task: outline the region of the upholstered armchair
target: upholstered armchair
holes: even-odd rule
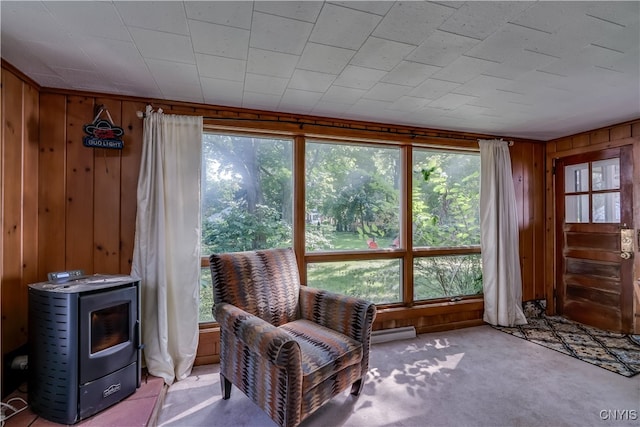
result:
[[[211,255],[210,260],[214,297],[213,313],[220,326],[221,337],[220,376],[223,399],[229,399],[232,383],[265,411],[278,425],[288,427],[297,425],[329,400],[350,386],[352,395],[358,396],[363,386],[368,370],[371,329],[376,312],[375,305],[365,300],[335,294],[301,285],[295,255],[292,249],[271,249],[265,250]]]

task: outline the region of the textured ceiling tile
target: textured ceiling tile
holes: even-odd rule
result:
[[[361,1],[332,1],[329,3],[365,12],[367,12],[379,15],[384,15],[391,9],[395,2],[393,1],[381,1],[377,0],[371,1]]]
[[[428,104],[429,100],[422,98],[407,96],[403,96],[395,101],[389,108],[389,109],[401,111],[406,112],[413,112],[422,108]]]
[[[450,16],[456,11],[456,9],[437,4],[425,2],[409,2],[405,3],[396,3],[386,15],[374,31],[373,36],[414,45],[418,45],[423,41],[445,21]]]
[[[512,82],[511,80],[496,77],[480,75],[481,76],[476,77],[468,82],[456,88],[454,92],[458,94],[469,95],[479,97],[495,91],[495,89],[502,88]]]
[[[386,73],[384,71],[350,65],[345,68],[345,69],[334,82],[334,85],[367,90],[374,86]]]
[[[431,108],[445,109],[449,110],[454,109],[474,99],[475,98],[471,96],[449,93],[435,100],[428,104]]]
[[[383,82],[415,87],[421,83],[433,74],[441,69],[441,67],[428,65],[415,62],[401,61],[396,67],[385,75],[386,76],[380,80]]]
[[[296,68],[333,74],[339,74],[349,62],[356,52],[353,50],[324,45],[313,43],[307,43]]]
[[[264,12],[273,15],[314,23],[319,15],[323,2],[319,1],[304,1],[300,2],[296,1],[258,1],[254,3],[254,11]]]
[[[554,33],[566,25],[570,25],[572,21],[576,21],[581,16],[585,14],[588,9],[588,2],[568,1],[538,1],[522,14],[510,21],[516,24],[550,33]]]
[[[509,60],[512,56],[521,52],[525,47],[534,42],[547,36],[549,34],[545,32],[511,24],[505,24],[502,28],[468,51],[465,55],[497,62],[503,62]]]
[[[540,71],[545,71],[551,73],[567,76],[574,76],[583,72],[585,67],[590,66],[598,66],[605,67],[622,58],[624,58],[624,54],[619,52],[593,45],[587,45],[574,54],[555,61],[544,67],[539,68]]]
[[[186,13],[188,18],[217,24],[245,29],[250,29],[251,25],[253,6],[253,2],[243,1],[188,1],[184,3]]]
[[[640,38],[640,24],[636,24],[624,28],[615,33],[597,39],[592,42],[593,44],[626,53],[629,52],[633,52],[637,51],[640,44],[639,40]]]
[[[242,107],[246,108],[259,109],[264,109],[266,110],[275,111],[278,107],[281,97],[280,95],[264,94],[263,93],[247,92],[245,90],[242,100]]]
[[[481,74],[486,70],[495,66],[497,62],[488,61],[481,59],[464,56],[460,56],[450,64],[433,75],[434,78],[460,83],[464,83]]]
[[[179,86],[183,85],[187,87],[195,85],[199,85],[200,81],[195,64],[190,64],[154,59],[146,59],[145,62],[146,62],[151,73],[158,84],[162,87],[163,85],[180,87]]]
[[[191,39],[187,36],[150,30],[139,28],[130,28],[129,30],[136,45],[143,57],[148,58],[169,60],[178,62],[195,63],[195,59]]]
[[[196,59],[198,70],[198,74],[202,77],[206,77],[237,81],[244,81],[244,75],[246,67],[246,61],[242,60],[202,54],[196,54]]]
[[[438,98],[460,86],[460,84],[458,83],[430,78],[424,82],[410,92],[410,96],[421,97],[430,100],[434,100]]]
[[[350,49],[359,49],[380,21],[381,17],[377,15],[346,8],[330,4],[325,4],[312,31],[309,41],[322,44]]]
[[[95,2],[73,1],[63,2],[48,1],[44,3],[47,9],[49,9],[59,23],[68,29],[73,29],[74,33],[121,40],[130,40],[129,34],[118,13],[114,5],[109,2]]]
[[[484,73],[486,75],[508,79],[514,79],[526,73],[545,66],[558,59],[557,57],[552,56],[531,51],[524,50],[513,55],[507,60],[485,70]]]
[[[250,45],[251,47],[298,55],[302,53],[306,41],[313,28],[313,24],[309,23],[262,13],[254,12],[251,32]]]
[[[245,85],[244,90],[247,91],[281,96],[285,91],[288,81],[287,79],[276,77],[247,73],[245,79]]]
[[[1,16],[2,20],[1,25],[3,46],[5,43],[4,38],[10,35],[16,39],[32,41],[47,41],[51,43],[55,43],[68,44],[70,40],[67,29],[56,21],[42,2],[28,1],[13,2],[1,1]],[[24,31],[25,22],[29,24],[28,31]]]
[[[383,101],[388,101],[392,102],[397,100],[401,97],[409,93],[413,89],[408,86],[403,86],[395,84],[383,83],[377,83],[374,87],[367,92],[363,97],[365,99],[369,99]]]
[[[249,43],[250,32],[246,30],[220,25],[197,21],[193,20],[189,20],[192,41],[195,52],[238,59],[247,59],[247,54]]]
[[[88,36],[78,40],[79,45],[99,68],[102,73],[112,76],[110,81],[120,83],[139,82],[141,79],[148,78],[148,69],[137,47],[131,42],[110,39],[96,38]]]
[[[143,2],[133,1],[118,1],[114,3],[125,25],[159,31],[188,35],[189,31],[186,18],[184,6],[181,2],[171,1],[147,1]]]
[[[294,104],[308,104],[315,105],[315,103],[319,101],[323,94],[318,92],[313,92],[302,90],[287,88],[282,98],[281,103]]]
[[[94,90],[103,92],[107,91],[112,82],[105,81],[101,78],[96,79],[96,75],[102,77],[94,71],[71,69],[60,67],[55,67],[53,68],[57,75],[67,82],[72,88],[77,89]]]
[[[205,102],[201,92],[200,85],[196,86],[179,86],[174,88],[166,86],[162,88],[162,95],[165,99],[169,99],[192,103],[198,103],[200,104]]]
[[[526,49],[554,56],[561,57],[572,55],[584,47],[601,39],[609,37],[614,37],[623,31],[624,27],[586,15],[582,15],[579,19],[575,19],[563,26],[556,32],[540,39],[534,40],[527,44]]]
[[[285,92],[280,101],[278,108],[279,111],[285,111],[289,112],[304,111],[304,115],[310,113],[315,105],[320,99],[322,97],[322,93],[316,92],[310,92],[288,88]]]
[[[379,100],[361,98],[348,110],[349,114],[358,116],[363,118],[370,119],[370,118],[380,114],[380,112],[385,110],[391,106],[392,102]]]
[[[355,103],[359,99],[366,93],[366,90],[346,87],[339,87],[334,85],[323,95],[322,100],[328,102],[342,103],[351,104]]]
[[[55,75],[55,72],[45,63],[44,59],[28,48],[28,42],[24,41],[15,41],[12,37],[5,35],[1,41],[1,46],[0,50],[2,54],[2,59],[9,62],[23,72],[27,74],[40,84],[42,84],[32,76],[32,74],[47,75]]]
[[[459,9],[443,24],[439,28],[439,29],[461,35],[478,39],[484,39],[499,29],[501,25],[516,17],[533,4],[533,2],[520,1],[516,2],[472,2],[467,3]]]
[[[374,37],[369,37],[362,47],[351,60],[350,64],[363,67],[389,71],[401,62],[403,58],[413,50],[415,46],[397,42],[382,39]]]
[[[335,112],[339,115],[341,115],[349,109],[351,105],[350,104],[324,101],[321,99],[314,107],[312,111],[313,115],[336,117]]]
[[[455,34],[442,31],[436,31],[430,36],[416,49],[409,55],[405,58],[408,60],[441,67],[447,66],[456,59],[459,55],[463,54],[479,43],[480,40]]]
[[[326,92],[337,76],[333,74],[320,73],[314,71],[302,70],[296,69],[287,86],[292,89],[295,89],[314,92]]]
[[[259,49],[253,48],[249,48],[249,54],[247,64],[247,72],[258,74],[269,75],[277,77],[289,78],[293,73],[300,56],[295,55]]]
[[[607,21],[619,24],[623,26],[633,26],[640,23],[640,2],[636,1],[627,1],[625,2],[621,2],[613,7],[607,2],[603,3],[591,2],[587,7],[586,14]]]
[[[61,45],[57,43],[50,43],[44,40],[40,42],[21,41],[21,44],[26,51],[44,63],[50,68],[56,67],[95,71],[96,67],[94,63],[84,51],[76,47],[73,49],[69,49],[69,45]]]
[[[241,101],[243,93],[243,86],[242,82],[233,82],[226,80],[202,77],[201,80],[202,91],[206,102],[216,105],[222,105],[241,106]]]

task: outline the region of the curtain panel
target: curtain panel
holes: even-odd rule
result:
[[[198,319],[200,264],[200,200],[201,156],[203,117],[172,115],[164,115],[161,109],[155,112],[148,105],[144,119],[142,156],[137,191],[137,212],[132,271],[131,275],[141,279],[141,323],[145,362],[150,374],[163,378],[166,384],[185,378],[190,374],[195,358],[198,342]]]
[[[483,277],[484,309],[484,321],[492,325],[511,326],[527,323],[522,307],[522,282],[519,251],[519,236],[517,210],[508,142],[501,140],[479,140],[481,160],[480,208],[481,220],[481,242]]]

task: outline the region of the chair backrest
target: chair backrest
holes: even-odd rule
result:
[[[212,276],[214,304],[228,303],[238,307],[276,326],[284,324],[296,319],[298,314],[298,307],[300,283],[296,258],[293,250],[289,248],[217,254],[210,255],[210,265]]]

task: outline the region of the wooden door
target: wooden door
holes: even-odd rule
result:
[[[633,306],[633,250],[622,253],[621,248],[621,230],[634,228],[633,215],[633,173],[632,146],[625,146],[581,154],[557,160],[555,188],[556,199],[557,273],[557,312],[567,318],[602,329],[619,332],[632,332]]]

